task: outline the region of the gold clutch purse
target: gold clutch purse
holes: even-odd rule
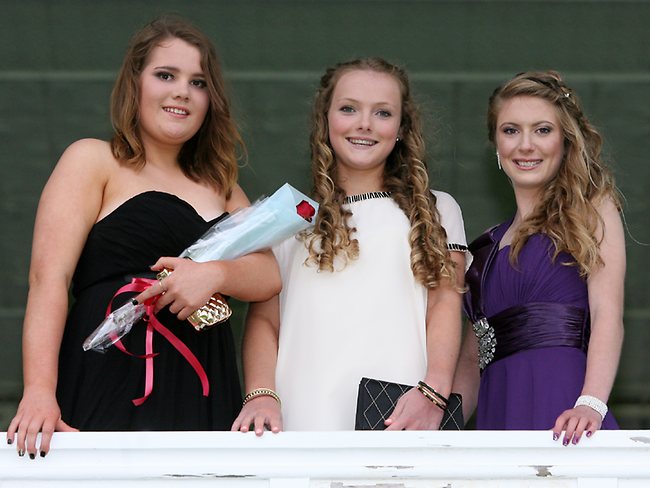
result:
[[[191,314],[187,319],[197,331],[202,331],[225,321],[232,315],[232,310],[227,303],[224,297],[220,294],[216,293],[209,299],[208,303]],[[171,274],[171,271],[164,269],[157,274],[157,279],[161,280]]]

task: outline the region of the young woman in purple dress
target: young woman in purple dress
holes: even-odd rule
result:
[[[552,430],[554,439],[576,444],[584,433],[587,437],[600,428],[618,428],[606,405],[617,370],[623,338],[623,296],[625,265],[625,247],[619,200],[612,175],[601,160],[601,137],[586,118],[576,96],[555,71],[521,73],[495,90],[490,99],[487,118],[490,141],[495,145],[498,167],[512,183],[517,207],[513,218],[488,230],[469,246],[474,258],[465,278],[469,289],[465,299],[465,309],[473,325],[466,334],[453,390],[463,394],[466,419],[477,408],[477,429]]]

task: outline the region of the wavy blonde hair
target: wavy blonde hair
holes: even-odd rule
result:
[[[380,58],[364,58],[341,63],[327,70],[321,79],[313,104],[310,142],[314,196],[320,205],[313,232],[302,237],[306,240],[309,253],[307,263],[317,265],[320,271],[335,271],[335,258],[340,257],[345,264],[359,256],[359,242],[352,236],[356,229],[348,224],[352,211],[342,208],[346,193],[338,184],[336,156],[329,140],[328,114],[333,93],[337,83],[343,74],[358,70],[365,70],[388,74],[396,80],[400,88],[402,104],[401,109],[400,139],[388,157],[384,170],[384,190],[390,192],[392,197],[408,218],[411,226],[408,238],[411,249],[411,268],[416,279],[428,288],[436,287],[443,278],[455,280],[455,268],[447,248],[446,235],[436,208],[434,195],[430,192],[427,168],[424,158],[425,144],[422,135],[422,126],[417,108],[411,96],[408,78],[404,70]]]
[[[599,251],[602,234],[603,222],[598,210],[599,204],[609,197],[620,210],[620,199],[611,173],[601,159],[602,138],[584,114],[577,96],[564,82],[559,73],[552,71],[531,71],[519,74],[496,89],[489,100],[487,122],[490,141],[495,145],[497,117],[504,101],[521,96],[536,97],[547,101],[555,107],[564,138],[564,157],[557,175],[543,188],[539,202],[533,211],[523,222],[513,238],[510,255],[511,262],[515,265],[519,253],[530,236],[537,233],[543,233],[549,236],[555,246],[554,259],[562,252],[570,253],[581,274],[585,279],[596,267],[603,264]]]
[[[145,164],[146,157],[139,129],[140,76],[153,49],[168,39],[180,39],[197,48],[200,54],[202,70],[204,74],[209,96],[209,109],[201,126],[195,135],[183,145],[178,156],[178,162],[184,174],[192,180],[210,183],[229,197],[238,177],[238,161],[241,154],[245,154],[245,147],[232,117],[218,58],[213,44],[205,34],[184,19],[175,15],[164,15],[152,21],[135,34],[131,40],[112,91],[111,100],[111,119],[114,131],[110,146],[114,157],[123,164],[139,168]]]

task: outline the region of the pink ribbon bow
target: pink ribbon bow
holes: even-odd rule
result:
[[[196,357],[187,346],[155,317],[154,306],[160,296],[156,296],[144,302],[145,307],[145,315],[143,319],[147,324],[144,355],[137,355],[128,351],[119,339],[114,345],[123,352],[134,357],[145,359],[146,363],[145,374],[145,387],[144,396],[132,400],[135,406],[140,406],[147,400],[153,389],[154,366],[153,360],[159,353],[153,353],[153,334],[154,330],[164,336],[194,369],[202,384],[202,394],[207,397],[209,393],[209,382],[206,372]],[[155,279],[133,278],[130,284],[125,285],[118,289],[108,305],[106,316],[111,313],[113,301],[118,295],[127,292],[135,292],[139,293],[157,283]]]

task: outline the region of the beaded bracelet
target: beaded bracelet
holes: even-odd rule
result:
[[[242,405],[243,406],[251,400],[256,397],[261,396],[269,396],[275,399],[281,406],[281,401],[279,396],[274,390],[267,388],[257,388],[245,395]]]
[[[446,410],[447,406],[447,405],[443,403],[443,402],[424,387],[422,387],[419,383],[416,387],[423,395],[435,405],[442,410]]]
[[[601,415],[602,419],[607,415],[608,409],[607,405],[599,399],[593,396],[587,395],[581,395],[576,401],[574,407],[580,406],[582,405],[590,407]]]
[[[439,393],[432,387],[427,384],[423,381],[418,381],[418,385],[427,390],[432,394],[436,396],[439,400],[443,402],[445,406],[448,406],[450,400]]]

